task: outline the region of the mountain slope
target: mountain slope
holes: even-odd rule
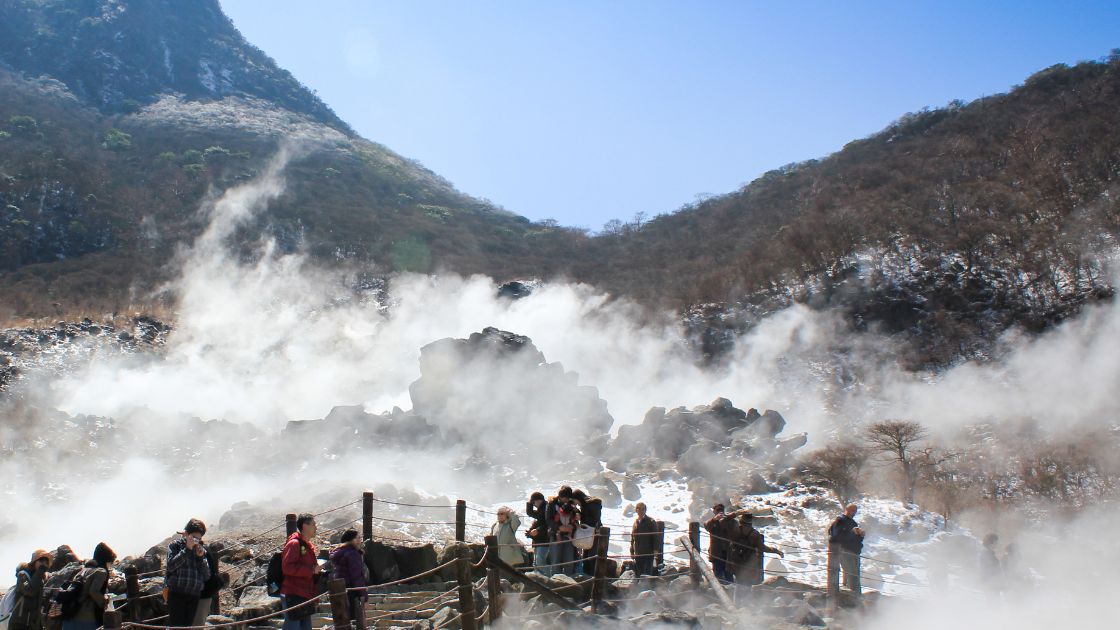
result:
[[[214,2],[166,2],[162,0],[102,0],[73,3],[6,0],[0,3],[0,58],[11,67],[0,66],[0,318],[94,314],[152,306],[154,292],[174,271],[170,263],[176,247],[193,239],[203,227],[198,209],[208,195],[254,175],[283,144],[298,143],[298,156],[287,169],[287,191],[255,222],[243,229],[239,241],[249,254],[262,234],[275,239],[282,251],[304,250],[327,264],[349,263],[368,276],[403,270],[427,272],[447,268],[466,273],[504,274],[513,268],[533,274],[548,255],[547,234],[565,232],[537,225],[456,191],[450,183],[416,163],[357,136],[306,89],[241,39]],[[222,80],[209,81],[207,68]]]
[[[304,148],[287,170],[287,191],[238,236],[238,245],[251,258],[262,234],[274,239],[282,251],[306,250],[321,264],[351,268],[367,278],[399,271],[486,273],[502,280],[520,276],[571,277],[643,303],[692,311],[708,339],[748,327],[761,315],[795,301],[841,310],[856,328],[876,329],[907,338],[914,350],[913,365],[943,364],[964,356],[987,356],[999,334],[1013,326],[1039,331],[1114,293],[1106,267],[1120,236],[1120,57],[1041,71],[1010,93],[907,115],[878,134],[851,143],[833,155],[772,171],[742,189],[646,222],[615,226],[601,235],[528,221],[458,192],[441,177],[373,142],[359,138],[318,99],[238,34],[215,1],[125,0],[0,0],[0,318],[99,314],[151,307],[155,289],[174,272],[171,254],[203,229],[197,210],[208,194],[254,176],[282,144],[296,138]]]
[[[82,102],[107,113],[132,112],[166,94],[179,94],[188,99],[218,99],[229,96],[254,96],[348,133],[350,129],[326,105],[264,53],[244,40],[215,0],[5,0],[0,3],[0,61],[33,77],[47,75],[64,83]]]
[[[1120,54],[1105,61],[1042,70],[1010,93],[907,115],[877,135],[852,142],[833,155],[772,171],[740,190],[592,241],[584,263],[569,271],[576,277],[645,299],[681,306],[709,301],[729,302],[743,309],[776,307],[794,300],[844,308],[858,326],[874,326],[920,338],[932,332],[950,338],[935,358],[945,361],[976,339],[993,336],[1015,324],[1036,331],[1071,315],[1084,303],[1114,293],[1104,264],[1116,251],[1120,226]]]

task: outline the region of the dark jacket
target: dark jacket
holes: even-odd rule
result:
[[[838,545],[845,550],[857,554],[862,551],[863,543],[863,538],[854,531],[858,526],[858,523],[852,518],[842,514],[831,524],[828,530],[829,542]]]
[[[603,508],[601,499],[594,497],[590,497],[583,501],[579,502],[580,508],[580,522],[591,527],[597,527],[601,526],[601,517]]]
[[[310,599],[317,595],[315,581],[317,562],[317,551],[314,544],[304,539],[298,531],[290,535],[282,551],[282,570],[284,577],[280,590],[281,595],[290,595]]]
[[[704,528],[709,532],[710,536],[709,548],[708,552],[709,560],[726,560],[729,547],[729,542],[730,534],[728,525],[733,525],[734,521],[728,518],[723,514],[718,514],[704,523]]]
[[[101,625],[104,611],[108,602],[106,595],[108,584],[108,569],[89,560],[80,572],[83,585],[82,603],[72,620],[77,621],[92,621]]]
[[[549,523],[550,527],[550,540],[553,542],[564,542],[571,541],[580,522],[580,515],[577,508],[577,504],[573,501],[561,510],[559,505],[552,513],[552,517]],[[570,530],[565,532],[559,530],[566,525],[570,527]]]
[[[752,527],[736,524],[737,531],[733,534],[728,556],[728,561],[738,583],[749,584],[758,584],[762,582],[764,553],[777,553],[778,549],[767,546],[763,534]]]
[[[172,592],[192,596],[199,596],[211,575],[211,565],[207,559],[204,546],[204,554],[200,557],[192,550],[188,548],[184,537],[179,537],[171,543],[168,548],[165,581],[165,586]]]
[[[347,588],[358,588],[367,586],[363,567],[365,563],[364,555],[361,551],[349,544],[344,544],[335,549],[330,556],[332,567],[332,579],[344,579]]]
[[[207,553],[205,557],[210,570],[210,576],[206,581],[200,594],[200,598],[211,598],[215,597],[224,585],[221,575],[218,569],[218,564],[214,555],[207,548]]]
[[[40,567],[33,571],[25,564],[19,567],[16,574],[17,580],[14,588],[16,592],[16,598],[9,624],[10,630],[41,630],[43,623],[42,613],[43,597],[43,589],[46,573],[45,567]]]
[[[656,553],[658,538],[657,534],[658,530],[656,521],[647,515],[646,516],[635,519],[631,534],[631,556],[638,556],[648,555]]]
[[[538,533],[534,536],[530,536],[531,541],[536,545],[549,543],[549,528],[547,520],[547,503],[538,508],[534,507],[533,502],[531,501],[526,504],[526,515],[534,520],[529,529],[530,531],[534,530]]]

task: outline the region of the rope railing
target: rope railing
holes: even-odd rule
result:
[[[453,617],[437,625],[433,626],[433,630],[437,630],[449,627],[455,623],[459,622],[462,618],[462,612]]]
[[[387,619],[399,614],[404,613],[417,611],[431,604],[444,600],[453,595],[457,591],[457,587],[449,590],[423,602],[418,603],[401,610],[384,611],[385,614],[377,615],[366,617],[366,621],[376,621],[382,619]]]
[[[872,556],[861,554],[860,558],[889,565],[920,570],[928,570],[928,567],[912,565],[903,563],[890,561]],[[808,552],[821,553],[827,553],[828,547],[806,547],[784,542],[774,542],[773,544],[780,547]],[[730,543],[737,542],[730,539],[710,533],[707,530],[701,529],[701,536],[705,535],[711,538]]]
[[[487,547],[484,552],[482,556],[478,562],[471,565],[472,569],[480,569],[486,564],[491,552],[490,547]]]
[[[328,509],[318,513],[312,515],[317,518],[317,517],[332,513],[355,505],[363,502],[362,498],[353,502],[333,508]]]
[[[428,525],[433,525],[454,526],[457,524],[453,521],[423,521],[403,520],[399,520],[381,516],[374,515],[372,519],[377,520],[405,524]],[[474,526],[477,527],[489,527],[487,526]],[[472,526],[468,522],[467,526]]]
[[[334,527],[321,529],[321,535],[337,532],[364,521],[367,537],[370,533],[370,520],[411,525],[456,527],[456,537],[462,544],[464,528],[490,530],[494,525],[467,522],[463,515],[464,507],[477,513],[493,515],[498,513],[461,501],[453,505],[400,502],[372,497],[367,492],[362,499],[314,513],[316,517],[334,513],[364,503],[363,515]],[[787,560],[791,565],[764,571],[771,575],[788,576],[825,573],[834,568],[818,566],[821,561],[816,555],[828,552],[828,547],[809,547],[784,541],[769,543],[782,549],[788,549],[794,560]],[[585,557],[576,557],[569,561],[518,567],[522,570],[536,571],[562,568],[603,559],[628,560],[647,555],[657,555],[667,560],[669,555],[689,551],[684,544],[666,546],[663,541],[647,554],[606,553],[605,547],[600,554],[586,553]],[[391,516],[375,515],[370,512],[371,501],[390,506],[398,506],[422,509],[455,509],[457,513],[454,521],[408,520],[405,514]],[[322,603],[329,593],[324,593],[304,602],[257,618],[204,626],[191,626],[186,630],[201,630],[239,626],[244,627],[260,621],[276,618],[303,607]],[[359,591],[370,594],[399,585],[416,581],[445,570],[461,560],[453,559],[420,573],[382,584],[345,588],[343,592]],[[618,529],[613,535],[632,543],[641,536],[663,537],[669,532],[684,533],[676,528],[650,532],[632,532],[627,525],[607,523],[603,525]],[[596,592],[600,591],[599,580],[609,584],[629,580],[668,580],[692,574],[680,571],[668,574],[612,578],[596,577]],[[410,612],[451,597],[457,589],[451,589],[434,597],[402,610],[390,611],[385,615],[376,615],[366,620],[374,621],[405,612]],[[878,574],[861,576],[864,581],[891,587],[908,587],[927,588],[932,585],[918,582],[890,580]],[[477,562],[464,561],[474,571],[489,565],[493,547],[526,549],[526,543],[506,543],[489,545]],[[140,630],[162,630],[166,627],[152,624],[168,617],[164,616],[137,622],[124,622],[121,626]],[[432,533],[429,529],[427,537],[421,536],[408,539],[387,535],[373,536],[384,540],[402,543],[438,543],[444,540],[431,540]],[[924,570],[928,568],[861,554],[861,558],[886,565]],[[128,604],[162,596],[159,592],[129,598],[116,609],[124,609]],[[732,543],[738,542],[700,528],[698,533],[713,542],[717,540]],[[230,566],[233,571],[253,563],[262,564],[261,555],[259,551],[256,556]],[[231,590],[235,595],[263,579],[267,575],[259,575]],[[285,526],[281,525],[252,535],[246,539],[250,544]],[[131,574],[138,578],[162,574],[162,570]],[[437,627],[445,627],[462,619],[461,613]],[[490,609],[488,604],[477,619],[485,618]],[[681,567],[678,555],[675,563],[665,563],[671,567]],[[530,543],[529,548],[557,543]],[[628,599],[604,599],[602,601],[624,602]],[[790,588],[790,592],[805,592]]]
[[[373,497],[371,501],[389,505],[433,509],[454,509],[456,505],[428,504],[416,504],[404,502],[397,502]]]
[[[349,592],[364,591],[368,593],[371,589],[383,588],[405,583],[426,577],[436,573],[454,564],[458,560],[452,559],[431,569],[415,575],[382,584],[348,588],[345,590]]]
[[[244,620],[199,626],[181,626],[179,630],[204,630],[216,628],[224,628],[240,626],[247,626],[259,622],[285,615],[290,612],[310,605],[319,603],[323,598],[329,595],[327,592],[290,607],[265,615],[250,619]],[[121,625],[125,627],[140,628],[144,630],[164,630],[167,626],[157,626],[144,623],[134,622],[127,622]]]

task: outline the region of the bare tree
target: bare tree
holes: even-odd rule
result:
[[[912,459],[914,467],[925,489],[922,494],[932,500],[945,519],[947,525],[957,512],[973,498],[973,480],[959,468],[960,454],[953,451],[932,447],[926,447],[916,451]]]
[[[856,497],[861,472],[867,458],[867,450],[856,444],[843,443],[836,446],[820,449],[809,454],[801,463],[800,471],[804,479],[831,489],[842,503],[846,503]]]
[[[902,474],[904,500],[913,504],[915,490],[921,468],[916,465],[914,458],[915,445],[927,437],[928,431],[919,423],[912,421],[889,420],[871,424],[865,431],[865,438],[871,450],[882,453],[899,464]]]

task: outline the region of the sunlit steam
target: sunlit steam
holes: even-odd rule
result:
[[[36,400],[46,407],[107,418],[142,418],[152,433],[183,426],[177,418],[225,419],[274,433],[291,420],[324,418],[335,405],[362,405],[371,413],[413,408],[408,386],[420,376],[420,348],[441,338],[464,338],[489,326],[530,337],[545,358],[578,375],[578,383],[595,387],[617,425],[639,423],[651,406],[694,406],[723,395],[741,408],[778,409],[790,423],[786,432],[807,431],[815,448],[867,421],[896,417],[920,421],[940,435],[972,423],[1039,421],[1044,430],[1100,429],[1116,425],[1120,404],[1110,385],[1120,380],[1120,356],[1109,342],[1120,334],[1120,312],[1113,304],[1090,308],[1080,317],[1037,339],[1008,335],[1004,358],[994,363],[961,365],[939,375],[906,373],[895,361],[891,339],[851,331],[841,317],[796,305],[770,316],[741,338],[722,368],[702,368],[675,317],[638,317],[637,306],[581,284],[547,283],[520,301],[499,298],[492,278],[403,274],[391,277],[387,299],[356,295],[346,275],[320,268],[302,254],[280,255],[266,242],[249,262],[231,253],[230,238],[284,191],[283,169],[296,152],[280,153],[256,180],[228,190],[205,207],[210,226],[181,257],[181,273],[169,288],[178,297],[175,329],[160,356],[98,359],[46,387]],[[265,500],[283,494],[287,481],[253,469],[254,452],[246,447],[244,463],[203,462],[187,476],[140,454],[120,453],[117,471],[99,471],[95,483],[84,482],[80,463],[60,463],[51,472],[72,487],[65,501],[48,504],[31,490],[43,479],[28,479],[7,498],[8,514],[35,514],[35,525],[12,520],[3,541],[0,566],[13,566],[32,549],[70,543],[83,555],[104,539],[124,554],[142,552],[196,515],[213,521],[235,500]],[[1051,605],[1014,588],[998,606],[987,598],[963,599],[960,607],[937,604],[918,614],[913,601],[892,605],[873,627],[942,627],[967,610],[966,627],[1080,627],[1095,619],[1118,579],[1092,567],[1116,566],[1120,545],[1101,527],[1115,518],[1114,511],[1089,514],[1071,526],[1077,537],[1048,532],[1022,538],[1036,571],[1057,577],[1045,586]],[[502,462],[516,446],[533,453],[580,441],[557,426],[536,426],[524,400],[499,400],[489,382],[516,378],[515,370],[482,361],[455,383],[461,395],[477,390],[487,395],[473,402],[479,409],[512,411],[486,415],[487,425],[471,427],[478,441],[462,448]],[[412,453],[339,462],[334,467],[308,471],[304,484],[329,486],[333,479],[374,479],[449,493],[469,488],[452,470],[455,456],[430,452],[419,442]],[[562,392],[543,381],[534,392],[510,387],[510,395],[555,402]],[[1084,613],[1074,622],[1057,620],[1052,612],[1069,606]],[[528,457],[518,463],[529,479],[541,472]],[[159,513],[140,516],[143,497],[158,503]],[[0,474],[17,480],[19,463],[7,462]],[[35,442],[34,428],[3,439]],[[162,439],[191,441],[192,435],[168,434]],[[28,455],[54,459],[56,452]]]

